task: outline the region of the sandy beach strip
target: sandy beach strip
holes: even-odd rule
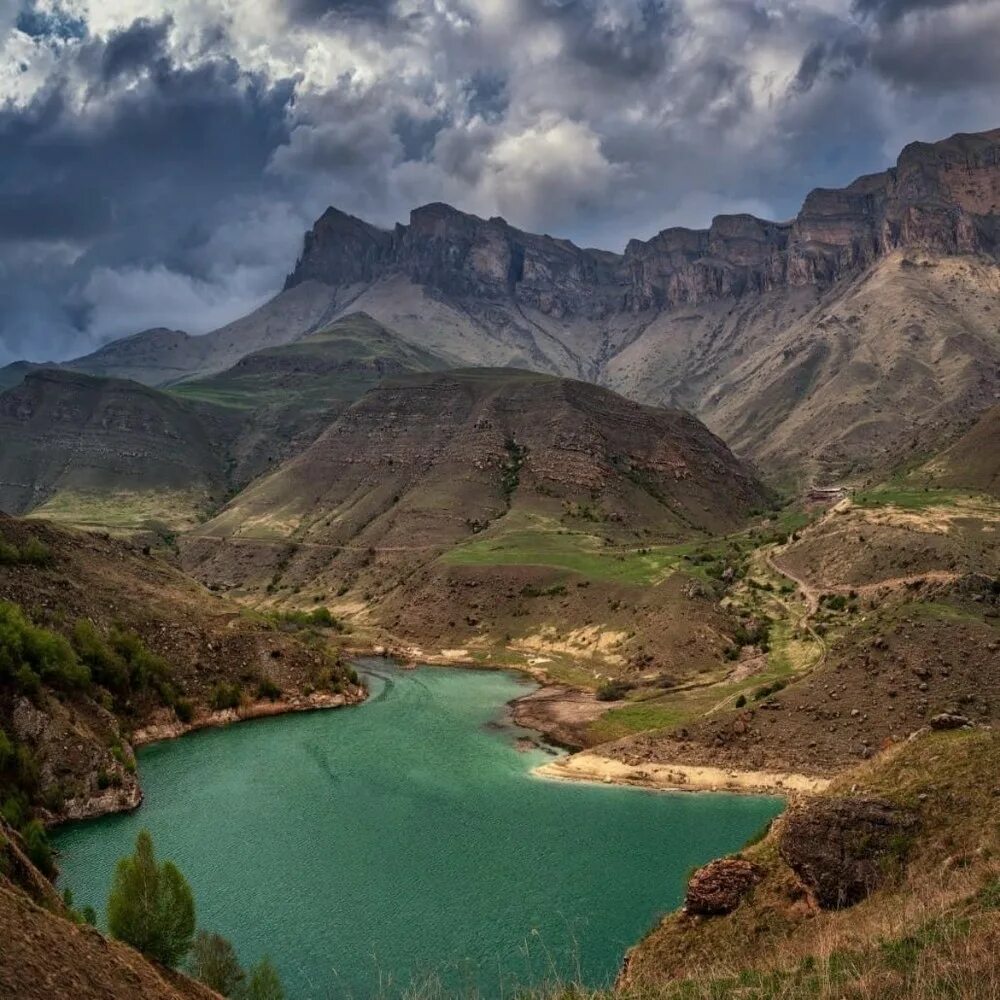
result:
[[[781,794],[817,794],[829,787],[830,779],[793,773],[761,771],[743,771],[716,767],[655,763],[632,765],[591,752],[581,752],[538,766],[533,773],[540,778],[627,785],[660,790],[717,791]]]

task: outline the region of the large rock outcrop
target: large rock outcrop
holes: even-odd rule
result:
[[[684,909],[687,914],[704,916],[721,915],[732,912],[748,894],[762,876],[758,866],[744,859],[737,858],[715,859],[696,871],[689,880],[685,896]]]
[[[918,816],[883,800],[860,798],[832,798],[818,800],[792,810],[782,825],[779,841],[780,855],[815,897],[820,906],[826,909],[844,908],[859,902],[882,884],[894,866],[904,860],[909,843],[918,825]]]

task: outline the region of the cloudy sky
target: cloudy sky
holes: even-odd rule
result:
[[[407,218],[410,207],[435,200],[591,245],[620,250],[630,236],[647,237],[667,225],[705,225],[717,212],[746,211],[779,219],[791,216],[811,186],[837,186],[890,164],[905,142],[1000,126],[1000,0],[250,0],[0,0],[0,360],[60,358],[82,353],[107,340],[157,324],[202,333],[248,311],[275,292],[294,261],[304,230],[329,203],[383,225]]]

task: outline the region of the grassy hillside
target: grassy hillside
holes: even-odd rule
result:
[[[788,998],[959,998],[975,1000],[996,996],[1000,982],[994,953],[1000,938],[1000,870],[996,861],[1000,808],[994,781],[1000,761],[1000,739],[988,729],[937,734],[927,733],[844,775],[818,800],[795,809],[813,817],[817,836],[837,836],[825,823],[824,801],[876,801],[915,818],[915,823],[878,853],[877,841],[853,840],[850,820],[845,827],[847,850],[872,864],[871,893],[857,905],[832,910],[818,902],[802,869],[795,870],[786,859],[802,852],[800,826],[791,831],[789,816],[779,819],[764,840],[738,854],[757,869],[757,883],[729,915],[705,916],[679,912],[664,919],[630,954],[618,997],[671,998],[751,998],[757,1000]]]
[[[414,658],[531,663],[556,672],[571,670],[577,681],[596,687],[606,671],[651,670],[656,657],[643,648],[648,638],[666,656],[677,638],[676,668],[689,674],[714,660],[722,643],[721,613],[707,593],[685,593],[689,579],[665,582],[684,563],[685,545],[733,527],[769,498],[720,441],[685,414],[638,406],[597,387],[528,372],[479,369],[389,378],[348,410],[305,452],[237,497],[220,515],[187,537],[182,543],[185,565],[200,576],[257,602],[308,606],[313,599],[328,600],[360,630]]]
[[[169,393],[188,404],[229,411],[240,427],[232,446],[233,477],[243,485],[307,447],[345,409],[384,378],[402,373],[432,371],[445,367],[442,361],[426,350],[410,345],[363,313],[353,313],[295,342],[250,353],[224,372],[175,385]]]
[[[26,854],[25,845],[13,830],[0,819],[0,922],[4,935],[3,953],[0,957],[0,995],[21,1000],[51,1000],[55,997],[75,997],[84,1000],[129,1000],[140,995],[147,1000],[218,1000],[218,994],[181,973],[161,967],[123,943],[108,939],[73,913]]]

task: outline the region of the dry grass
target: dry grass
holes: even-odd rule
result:
[[[1000,799],[995,781],[1000,771],[1000,735],[983,731],[924,735],[853,771],[834,784],[829,794],[873,794],[918,811],[922,827],[904,869],[858,906],[840,911],[821,911],[807,899],[777,852],[778,823],[769,838],[746,851],[767,873],[751,898],[726,918],[696,919],[677,913],[666,918],[632,953],[623,998],[786,998],[1000,998],[1000,860]]]

